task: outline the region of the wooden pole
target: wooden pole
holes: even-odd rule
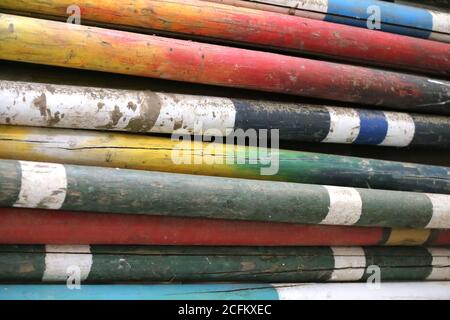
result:
[[[109,72],[166,79],[284,93],[303,96],[389,107],[406,110],[450,114],[450,85],[447,81],[360,67],[275,54],[158,37],[141,34],[83,26],[11,15],[0,14],[0,59],[29,62],[49,65]]]
[[[391,2],[422,8],[449,13],[450,13],[450,1],[448,0],[383,0],[381,1]]]
[[[203,143],[200,138],[194,140],[190,135],[170,138],[111,132],[107,134],[96,131],[40,128],[0,125],[0,158],[7,159],[52,162],[57,163],[158,171],[251,179],[334,185],[365,188],[450,194],[450,170],[446,167],[378,160],[317,153],[303,152],[219,143]]]
[[[333,143],[346,143],[401,147],[418,147],[450,149],[450,117],[412,114],[363,109],[346,108],[298,103],[288,103],[166,93],[159,92],[109,89],[90,87],[54,85],[0,80],[0,115],[0,124],[6,124],[32,126],[124,131],[131,132],[204,134],[209,132],[225,136],[229,131],[244,130],[278,129],[280,140]]]
[[[387,1],[383,2],[375,0],[362,0],[356,1],[334,0],[232,0],[207,0],[217,3],[232,5],[240,7],[263,10],[263,11],[282,13],[307,18],[336,23],[367,29],[380,30],[390,33],[450,43],[450,14],[447,10],[413,6],[409,3],[401,1]],[[379,25],[375,24],[378,20],[379,20]]]
[[[0,244],[78,244],[139,245],[194,245],[255,246],[314,246],[385,245],[389,246],[436,245],[450,245],[450,230],[410,229],[401,229],[327,226],[321,225],[304,225],[281,223],[272,223],[210,219],[183,218],[155,216],[84,213],[18,208],[1,208],[0,213]]]
[[[143,31],[158,30],[164,32],[244,43],[249,45],[276,48],[348,61],[354,61],[371,65],[397,68],[435,74],[450,75],[450,56],[448,44],[361,29],[328,22],[347,22],[348,17],[342,18],[342,14],[349,13],[352,17],[358,12],[374,4],[374,1],[359,1],[355,4],[343,1],[343,5],[352,8],[344,12],[338,12],[341,16],[334,21],[327,18],[335,15],[324,16],[326,21],[320,21],[226,5],[196,0],[80,0],[75,4],[80,11],[82,23],[88,21],[100,24],[126,26],[143,29]],[[70,0],[51,0],[44,3],[31,0],[2,0],[0,8],[59,17],[65,20],[69,17],[67,11],[74,2]],[[382,24],[382,30],[400,29],[398,24],[410,22],[411,10],[415,12],[419,25],[428,25],[424,16],[425,9],[401,6],[393,12],[399,14],[391,19],[398,22],[395,29],[386,24]],[[392,14],[392,8],[399,6],[377,1],[381,11],[381,21]],[[439,13],[437,16],[440,20],[435,27],[442,27],[447,32],[446,36],[450,38],[450,23],[447,27],[445,19],[450,19],[450,14]],[[420,32],[430,34],[429,30],[419,31],[408,24],[406,30],[414,32],[420,37]],[[313,6],[310,1],[295,1],[297,5]],[[366,20],[358,20],[358,26],[367,24]],[[346,10],[328,5],[329,10]]]
[[[450,300],[450,283],[443,281],[434,281],[432,282],[392,282],[382,283],[379,288],[370,289],[370,285],[363,283],[327,283],[273,284],[139,284],[125,285],[121,284],[113,285],[82,285],[82,290],[69,290],[66,285],[0,285],[0,300],[7,300],[318,300],[441,300]],[[183,306],[182,314],[192,313],[192,309],[187,309]]]
[[[118,169],[22,161],[0,160],[0,207],[15,207],[140,214],[281,222],[317,224],[373,226],[399,228],[428,228],[443,229],[450,228],[450,212],[449,207],[450,195],[392,191],[265,181],[212,177]]]
[[[271,283],[318,282],[335,281],[333,282],[365,281],[376,272],[380,281],[437,281],[450,280],[450,268],[448,264],[450,257],[450,250],[445,248],[403,247],[275,247],[198,247],[92,246],[0,246],[0,281],[18,283],[42,282],[47,283],[56,282],[65,283],[73,270],[77,268],[81,283],[147,281],[146,282],[256,282]]]

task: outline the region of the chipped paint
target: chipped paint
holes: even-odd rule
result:
[[[226,135],[237,129],[279,129],[279,135],[281,140],[335,143],[360,143],[399,147],[414,146],[436,147],[446,149],[450,149],[450,121],[448,117],[405,113],[323,106],[300,103],[289,103],[164,93],[159,92],[109,89],[90,87],[54,85],[0,80],[0,98],[3,102],[0,106],[0,124],[24,125],[29,126],[92,129],[138,132],[204,134],[208,132],[218,136]],[[379,126],[372,126],[373,120],[377,122]]]
[[[67,177],[67,195],[60,204],[60,209],[64,210],[169,216],[297,223],[317,224],[329,214],[331,203],[330,191],[322,185],[252,180],[196,175],[181,174],[86,166],[75,166],[63,164]],[[355,188],[361,200],[352,199],[345,203],[355,208],[358,202],[362,204],[360,219],[352,225],[397,228],[426,228],[434,216],[442,214],[437,208],[445,206],[450,200],[450,195],[444,194],[434,198],[432,205],[428,194],[413,192]],[[12,207],[21,197],[21,189],[41,186],[37,183],[31,184],[26,180],[22,183],[21,174],[39,178],[40,166],[33,162],[26,167],[20,164],[24,161],[0,160],[0,207]],[[450,229],[449,220],[434,219],[434,228]],[[28,208],[42,208],[37,201],[29,201],[22,205]],[[343,219],[336,219],[336,223],[340,223]]]
[[[111,24],[192,35],[215,39],[230,40],[251,45],[260,45],[296,51],[323,56],[381,66],[389,66],[422,72],[448,75],[450,68],[450,55],[447,44],[384,33],[382,37],[373,38],[373,31],[348,26],[255,10],[196,0],[164,0],[144,1],[78,0],[77,5],[81,10],[84,20],[94,21],[106,24]],[[67,17],[66,8],[72,4],[71,0],[49,0],[44,3],[27,0],[3,0],[0,4],[0,8],[56,16]],[[323,11],[325,1],[302,1],[297,4],[306,10]],[[114,41],[104,39],[99,42],[102,47],[114,47]],[[69,61],[77,56],[76,51],[68,51]],[[170,46],[167,51],[175,55],[178,50]],[[294,84],[299,75],[291,74]],[[438,21],[446,21],[440,17]],[[234,65],[241,66],[240,62]],[[129,12],[124,16],[123,12]],[[336,40],[336,34],[340,35]]]
[[[215,85],[219,85],[282,93],[341,101],[390,107],[399,109],[427,111],[427,113],[449,113],[450,91],[447,86],[429,82],[423,77],[374,69],[263,52],[165,38],[142,34],[75,25],[57,22],[3,14],[0,18],[0,55],[1,59],[110,72]],[[14,23],[17,30],[15,38],[3,32],[10,23]],[[101,45],[102,41],[107,41],[113,45],[107,48]],[[73,59],[67,60],[67,54],[74,53]],[[427,56],[443,56],[439,54],[431,55],[428,51]],[[450,70],[444,66],[438,70]],[[290,77],[298,79],[294,82],[290,81]],[[129,100],[125,100],[124,109],[128,104]],[[130,44],[136,49],[130,51]]]
[[[449,250],[419,247],[399,247],[395,248],[371,247],[334,248],[326,247],[280,247],[276,248],[258,247],[191,247],[167,246],[163,247],[149,246],[134,247],[130,246],[91,246],[92,263],[91,270],[84,283],[105,281],[125,283],[137,281],[148,282],[198,282],[199,280],[209,282],[242,282],[285,283],[292,285],[293,282],[359,281],[364,282],[370,273],[369,268],[371,264],[379,266],[381,273],[381,281],[403,281],[448,280],[448,267],[437,272],[449,259]],[[0,250],[0,271],[4,282],[18,282],[22,283],[39,282],[50,282],[44,276],[48,254],[55,260],[63,261],[63,258],[72,253],[72,262],[85,266],[85,254],[66,252],[63,246],[58,249],[58,253],[49,253],[44,246],[2,246]],[[35,271],[31,274],[20,272],[19,266],[25,263],[31,264]],[[66,279],[54,279],[61,283],[65,283]]]
[[[23,244],[87,244],[132,245],[173,245],[276,246],[317,246],[332,245],[336,246],[365,245],[393,245],[398,246],[425,245],[450,245],[450,230],[410,229],[395,229],[379,228],[289,224],[283,223],[190,218],[112,214],[104,213],[59,211],[16,208],[0,208],[0,243]]]
[[[366,188],[404,190],[450,194],[450,171],[448,167],[443,167],[324,154],[283,150],[279,150],[279,171],[274,175],[261,176],[260,171],[266,165],[259,159],[270,153],[268,149],[212,143],[201,143],[189,140],[180,141],[161,137],[115,133],[105,134],[101,132],[85,131],[62,129],[55,129],[12,126],[0,126],[0,157],[4,159],[15,159],[122,168],[244,178],[322,184],[331,184]],[[255,157],[256,163],[250,163],[248,160],[251,155]],[[181,156],[189,161],[177,161],[176,156]],[[243,163],[237,163],[238,158],[246,159]],[[182,150],[182,154],[174,154],[174,150]],[[352,211],[352,217],[355,217],[356,211]]]

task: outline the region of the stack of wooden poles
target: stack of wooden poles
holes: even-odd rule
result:
[[[75,9],[72,0],[1,0],[0,5],[0,109],[0,284],[0,299],[188,299],[437,298],[450,299],[450,85],[450,13],[446,1],[430,1],[427,7],[401,2],[325,0],[316,1],[245,0],[77,0]],[[61,80],[42,81],[51,68],[41,66],[42,74],[23,80],[7,78],[7,65],[31,71],[35,67],[29,63],[69,69],[96,71],[185,82],[183,94],[174,89],[154,90],[140,86],[123,88],[84,84],[70,85]],[[278,129],[280,139],[289,144],[291,150],[202,141],[170,139],[173,132],[198,137],[212,132],[224,137],[236,130]],[[326,153],[335,144],[376,145],[378,159]],[[241,95],[228,95],[229,89],[210,89],[224,94],[195,94],[192,83],[232,88]],[[440,153],[442,165],[419,163],[413,154]],[[260,174],[268,167],[266,155],[278,154],[277,172],[271,176]],[[391,161],[382,156],[393,148],[410,161]],[[368,30],[377,9],[381,11],[381,30]],[[65,22],[79,9],[81,25]],[[173,154],[181,149],[187,162],[175,163]],[[82,290],[70,290],[69,282],[79,277]],[[322,152],[298,151],[304,145],[319,146]],[[236,163],[236,159],[249,159],[256,154],[258,161]]]

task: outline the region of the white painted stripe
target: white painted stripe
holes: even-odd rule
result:
[[[362,211],[362,200],[360,195],[356,189],[347,187],[324,186],[328,192],[330,200],[329,210],[327,216],[319,224],[340,225],[353,225],[359,221]]]
[[[161,110],[158,118],[152,130],[154,132],[168,133],[175,130],[180,134],[206,134],[218,136],[219,135],[227,135],[229,131],[234,129],[236,113],[235,107],[232,101],[227,98],[222,98],[199,96],[172,94],[157,93],[161,103]]]
[[[119,90],[72,86],[67,86],[8,81],[0,80],[0,115],[0,124],[10,124],[34,126],[48,126],[65,128],[101,129],[124,131],[131,131],[135,130],[160,133],[171,133],[179,128],[178,133],[201,134],[207,129],[211,135],[225,135],[234,128],[236,112],[233,102],[228,98],[156,93],[148,91]]]
[[[442,248],[428,248],[428,250],[432,256],[432,270],[430,274],[427,278],[427,280],[450,280],[450,249]]]
[[[11,124],[35,126],[48,126],[64,128],[72,128],[93,129],[97,128],[123,130],[128,126],[130,119],[139,115],[142,103],[145,99],[145,95],[139,91],[103,89],[87,87],[55,85],[0,80],[0,99],[2,103],[0,109],[2,116],[0,120],[0,124]]]
[[[429,10],[432,16],[433,22],[432,30],[438,32],[450,34],[450,14],[442,12],[435,11]]]
[[[437,41],[446,43],[450,43],[450,34],[446,34],[435,32],[431,32],[428,38],[428,39]]]
[[[330,128],[328,134],[322,142],[335,143],[351,143],[355,141],[359,134],[360,128],[360,119],[358,114],[355,109],[347,108],[339,108],[327,107],[330,115]]]
[[[308,0],[309,1],[301,0],[250,0],[254,2],[264,3],[272,5],[276,5],[284,7],[295,8],[306,10],[316,11],[318,12],[327,13],[328,7],[328,0],[312,0],[314,1]]]
[[[359,280],[364,276],[366,264],[365,251],[360,247],[331,247],[333,252],[334,260],[334,270],[329,281],[355,281]]]
[[[277,290],[279,300],[438,300],[450,300],[450,282],[426,282],[381,282],[379,288],[372,287],[366,283],[315,283],[293,284],[275,284],[271,285]]]
[[[21,185],[19,195],[14,207],[40,208],[47,209],[60,209],[64,202],[66,196],[67,186],[67,181],[66,172],[64,166],[60,164],[45,163],[37,162],[19,161],[21,168]]]
[[[450,195],[438,194],[426,194],[430,200],[432,204],[433,212],[432,216],[429,222],[425,228],[429,228],[450,229]]]
[[[92,265],[92,255],[90,251],[90,246],[87,245],[83,246],[65,246],[47,245],[46,248],[45,265],[45,269],[42,280],[43,281],[51,282],[56,281],[66,281],[70,274],[74,269],[80,271],[80,280],[83,281],[88,278]]]
[[[415,125],[414,121],[411,116],[405,113],[389,112],[384,112],[385,117],[387,121],[388,127],[387,133],[385,138],[379,145],[387,146],[404,147],[410,144],[414,137],[415,131]]]

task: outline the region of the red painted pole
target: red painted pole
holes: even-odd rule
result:
[[[398,232],[381,228],[347,227],[328,226],[224,220],[146,216],[69,212],[33,209],[11,208],[1,208],[0,213],[0,243],[5,244],[106,244],[117,245],[121,244],[162,245],[250,245],[278,246],[301,245],[367,245],[398,244],[410,243],[421,244],[432,238],[434,242],[427,242],[427,244],[450,244],[450,231],[444,230],[423,231],[411,230],[400,236]]]
[[[300,17],[196,0],[95,0],[49,0],[45,1],[23,0],[2,0],[0,4],[0,8],[62,17],[67,19],[67,8],[75,3],[80,9],[82,22],[87,21],[100,23],[135,27],[143,29],[191,35],[234,42],[288,50],[349,61],[353,61],[378,66],[383,66],[444,75],[450,75],[450,44],[381,32]]]
[[[423,77],[354,66],[294,57],[264,52],[212,45],[107,29],[89,27],[45,20],[10,15],[0,14],[0,59],[110,72],[166,79],[284,93],[317,98],[382,106],[419,112],[450,114],[450,82],[435,80]]]
[[[450,243],[450,231],[446,230],[443,231],[445,232],[440,232],[436,233],[436,235],[430,239],[432,244],[435,245],[449,245]]]

